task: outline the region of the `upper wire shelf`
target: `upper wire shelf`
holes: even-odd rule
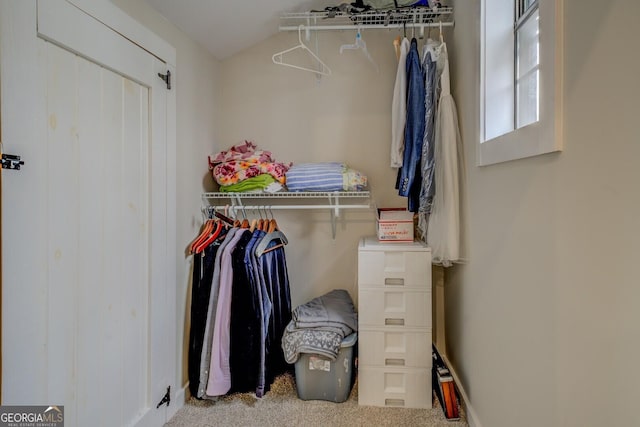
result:
[[[316,11],[283,13],[280,18],[280,31],[290,31],[299,30],[301,26],[306,30],[349,30],[370,28],[375,29],[410,28],[418,28],[442,26],[453,26],[453,7],[428,7],[422,6],[383,10],[371,10],[363,12],[351,13],[340,11]]]

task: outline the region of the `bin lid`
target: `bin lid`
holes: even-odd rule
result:
[[[350,347],[354,345],[356,343],[357,339],[357,332],[353,332],[353,333],[347,336],[342,340],[341,344],[341,348]]]

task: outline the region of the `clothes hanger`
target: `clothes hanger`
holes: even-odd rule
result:
[[[216,217],[220,219],[226,223],[230,225],[233,225],[234,222],[235,221],[230,218],[226,216],[226,209],[224,216],[223,214],[216,211],[214,214]]]
[[[344,49],[348,49],[361,50],[369,61],[376,69],[378,72],[378,67],[368,51],[366,46],[366,42],[362,38],[360,28],[358,28],[354,44],[343,44],[340,48],[340,53],[342,54]]]
[[[265,253],[267,253],[284,246],[284,245],[288,244],[288,240],[284,233],[278,229],[278,225],[271,211],[272,217],[269,222],[267,232],[258,244],[255,249],[255,255],[259,257],[260,256]],[[280,243],[268,248],[267,247],[271,242],[278,239],[282,243]]]
[[[268,229],[267,231],[268,233],[272,233],[278,230],[278,228],[277,223],[275,219],[271,219],[269,223]]]
[[[273,233],[273,232],[278,230],[278,225],[276,220],[271,209],[271,207],[269,207],[269,211],[271,215],[271,219],[270,219],[267,232],[269,233]]]
[[[394,48],[397,60],[398,62],[400,58],[400,52],[401,36],[399,35],[394,38],[393,43]]]
[[[231,206],[230,208],[228,204],[225,208],[226,213],[228,208],[230,211],[231,217],[233,218],[233,222],[232,226],[236,228],[240,228],[241,224],[241,222],[238,218],[237,213],[236,206]]]
[[[282,231],[273,231],[275,232],[268,233],[262,238],[258,244],[255,249],[255,255],[258,257],[265,253],[270,252],[287,244],[288,244],[288,240]],[[280,240],[281,243],[267,249],[267,247],[273,240]]]
[[[331,69],[310,49],[303,43],[301,33],[303,25],[298,26],[298,36],[299,44],[293,47],[277,53],[272,56],[272,61],[276,64],[286,66],[327,76],[331,75]],[[301,50],[309,54],[317,63],[322,69],[315,69],[288,63],[283,61],[283,55],[297,50]]]
[[[242,212],[243,220],[241,221],[240,228],[247,229],[249,228],[250,224],[248,219],[246,213],[244,206],[241,206],[239,207],[241,214]]]
[[[203,225],[200,233],[193,241],[189,246],[189,253],[195,253],[194,249],[211,233],[214,224],[212,219],[207,219]]]
[[[262,231],[266,231],[266,227],[267,228],[265,224],[267,221],[264,217],[263,219],[262,213],[259,208],[260,218],[260,219],[258,222],[258,229]],[[263,205],[262,209],[265,211],[265,218],[266,216],[266,209]]]
[[[423,45],[422,59],[423,63],[425,61],[427,53],[431,53],[432,61],[437,62],[441,52],[443,49],[446,50],[446,45],[444,42],[442,27],[442,21],[439,21],[438,24],[439,29],[439,33],[438,40],[430,38],[431,26],[429,27],[429,31],[427,40],[424,46]],[[437,26],[434,22],[433,27]]]
[[[220,233],[223,228],[221,221],[213,220],[215,223],[215,227],[212,233],[204,240],[195,247],[195,253],[200,253],[219,236]]]

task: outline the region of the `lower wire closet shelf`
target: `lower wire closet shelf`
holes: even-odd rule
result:
[[[322,192],[318,191],[298,192],[289,192],[283,191],[274,193],[260,192],[235,193],[223,192],[208,192],[202,194],[203,209],[208,216],[218,211],[228,211],[234,216],[239,213],[245,216],[248,211],[256,211],[261,212],[277,210],[328,210],[331,216],[332,234],[335,239],[336,233],[336,222],[341,214],[341,210],[350,209],[372,209],[371,191],[344,191]]]

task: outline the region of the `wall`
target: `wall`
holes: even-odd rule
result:
[[[406,200],[395,195],[395,171],[390,168],[390,129],[391,99],[397,63],[392,41],[397,31],[363,31],[362,36],[378,68],[369,63],[361,51],[347,50],[339,54],[341,44],[354,44],[355,31],[318,33],[318,56],[332,69],[332,75],[317,80],[316,74],[274,64],[271,58],[273,54],[298,44],[298,34],[294,32],[278,34],[222,62],[222,119],[224,123],[218,145],[226,148],[244,140],[253,140],[259,147],[272,151],[277,161],[294,162],[342,161],[366,174],[376,201],[380,206],[406,206]],[[353,298],[357,298],[356,281],[357,244],[362,236],[375,234],[374,211],[345,211],[334,241],[331,235],[328,212],[298,211],[277,211],[276,218],[289,239],[287,257],[293,305],[299,305],[334,288],[348,288]],[[299,64],[307,64],[295,55],[291,60]],[[315,48],[315,35],[307,44]]]
[[[564,152],[480,168],[475,166],[475,144],[478,134],[479,1],[456,0],[456,30],[444,38],[450,43],[454,95],[458,104],[468,170],[468,264],[446,270],[447,352],[468,393],[477,426],[536,426],[633,425],[640,423],[634,405],[638,400],[640,337],[637,311],[640,246],[637,239],[640,214],[639,169],[631,163],[640,157],[640,144],[632,120],[639,116],[640,87],[634,81],[640,73],[640,61],[623,41],[639,39],[640,6],[632,0],[613,0],[604,7],[597,1],[565,0]],[[199,166],[213,148],[220,149],[250,138],[284,162],[343,160],[369,175],[376,200],[382,205],[401,205],[404,201],[393,195],[394,172],[387,166],[390,104],[395,66],[391,31],[362,34],[381,70],[377,74],[357,52],[338,53],[340,44],[353,42],[353,32],[320,34],[320,55],[334,73],[318,82],[312,74],[271,64],[271,54],[297,44],[297,34],[278,34],[219,65],[140,2],[117,1],[122,7],[176,46],[178,53],[179,210],[178,239],[184,247],[197,231],[204,167]],[[333,241],[327,214],[277,213],[278,220],[291,240],[287,250],[294,306],[338,285],[355,290],[356,245],[360,236],[375,232],[370,214],[351,212]],[[186,305],[188,264],[180,257],[177,293],[181,308]]]
[[[176,161],[177,173],[177,222],[176,229],[178,249],[176,264],[177,339],[182,345],[178,350],[179,377],[176,384],[185,384],[188,378],[186,365],[188,342],[189,319],[187,311],[189,305],[191,265],[191,257],[187,257],[185,251],[192,240],[198,233],[202,223],[201,204],[201,193],[212,184],[207,171],[207,155],[214,151],[220,116],[217,101],[220,97],[220,64],[203,48],[190,39],[142,0],[113,0],[115,4],[176,48],[177,60],[174,84],[176,91],[176,104],[177,116],[176,121],[177,143]]]
[[[613,0],[603,8],[601,2],[564,0],[564,152],[480,168],[475,166],[475,143],[478,137],[479,1],[460,0],[456,1],[456,29],[452,42],[454,95],[457,100],[468,163],[468,200],[469,264],[447,271],[447,352],[469,395],[477,426],[535,426],[638,425],[640,416],[632,409],[640,397],[637,386],[640,375],[636,365],[640,351],[638,305],[640,291],[638,287],[640,246],[637,241],[640,214],[639,170],[634,164],[640,153],[638,132],[633,120],[639,115],[640,88],[636,83],[640,62],[624,42],[640,38],[636,23],[640,15],[640,5],[632,0]]]
[[[559,256],[557,288],[558,347],[559,409],[559,425],[640,425],[640,415],[634,409],[640,397],[640,373],[636,365],[640,357],[640,286],[640,245],[638,241],[640,234],[640,171],[635,160],[640,158],[640,140],[637,123],[640,112],[640,86],[636,83],[640,72],[640,58],[629,50],[629,41],[640,40],[640,4],[632,0],[609,1],[604,9],[597,1],[584,2],[571,0],[565,4],[565,30],[566,46],[565,91],[566,155],[558,171],[558,234],[556,241]]]

